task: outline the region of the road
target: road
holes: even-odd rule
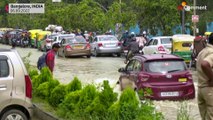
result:
[[[54,73],[54,77],[58,79],[61,83],[67,84],[68,83],[76,76],[81,80],[83,84],[93,83],[94,84],[98,84],[102,83],[103,80],[109,80],[111,85],[114,87],[117,92],[119,92],[119,86],[116,86],[116,83],[119,77],[118,69],[125,66],[124,62],[124,58],[122,58],[114,56],[105,56],[95,58],[97,57],[85,58],[87,57],[65,58],[57,57],[56,62]],[[177,111],[180,106],[180,102],[164,101],[154,101],[155,107],[156,105],[157,110],[162,111],[166,119],[167,120],[176,120],[177,115]],[[38,49],[26,48],[16,48],[21,56],[26,56],[30,51],[32,54],[29,59],[30,59],[30,64],[32,65],[36,65],[39,55],[40,57],[43,53],[37,50]],[[188,105],[189,112],[191,119],[197,120],[201,120],[198,109],[197,103],[197,99],[193,99],[195,100],[190,100],[186,102]],[[196,72],[192,71],[194,83],[197,85],[197,81]],[[0,48],[11,48],[10,46],[0,45]]]

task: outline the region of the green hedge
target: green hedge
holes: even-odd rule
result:
[[[113,92],[113,88],[111,88],[108,81],[104,81],[101,90],[94,85],[90,84],[83,87],[81,82],[76,76],[69,84],[65,85],[60,84],[58,80],[53,79],[52,75],[48,68],[43,68],[40,74],[37,74],[33,69],[30,73],[33,83],[33,91],[34,95],[48,101],[50,105],[56,108],[58,116],[63,118],[67,120],[160,120],[164,119],[162,113],[155,111],[155,107],[151,101],[147,100],[142,104],[140,103],[136,94],[134,90],[128,88],[124,90],[119,99],[117,93]]]

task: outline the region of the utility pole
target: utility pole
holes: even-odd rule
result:
[[[193,22],[193,33],[194,37],[196,35],[197,25],[196,27],[196,22]],[[196,0],[194,0],[193,3],[194,8],[193,13],[195,16],[196,14],[196,9],[195,8],[196,4]]]
[[[185,11],[186,10],[182,9],[182,34],[185,34]]]

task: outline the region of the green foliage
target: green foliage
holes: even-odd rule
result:
[[[29,57],[33,54],[30,52],[26,55],[28,56],[25,56],[22,58],[23,62],[24,63],[26,68],[29,73],[30,71],[30,66],[31,68],[30,63]]]
[[[180,105],[180,106],[178,110],[177,116],[177,120],[190,120],[189,109],[189,108],[186,102],[182,102]]]
[[[49,82],[45,82],[41,84],[40,84],[36,90],[35,89],[35,94],[41,98],[43,99],[47,98],[47,97],[49,94]]]
[[[59,116],[69,119],[69,118],[71,119],[77,106],[76,105],[79,101],[81,96],[82,90],[77,90],[79,91],[75,91],[71,92],[65,96],[65,98],[63,102],[59,105],[58,110],[58,112],[57,110]]]
[[[51,105],[54,107],[57,107],[61,102],[62,104],[62,100],[63,101],[66,94],[65,87],[65,85],[59,85],[55,87],[52,91],[49,98],[48,97],[48,101],[50,104]]]
[[[39,76],[40,83],[46,82],[52,80],[53,78],[52,74],[48,67],[43,67],[41,70],[41,74]]]
[[[108,109],[116,100],[117,102],[117,93],[114,93],[112,88],[110,86],[108,81],[104,81],[103,84],[103,89],[98,95],[92,103],[92,104],[88,106],[86,110],[87,112],[88,113],[94,118],[98,116],[99,116],[100,119],[103,119],[108,117],[107,114],[108,116],[107,112],[108,114]]]
[[[33,78],[33,77],[37,76],[38,74],[39,76],[38,71],[39,70],[33,69],[31,71],[30,69],[29,75],[32,80]]]
[[[82,89],[82,85],[80,80],[76,77],[74,77],[74,78],[66,87],[66,89],[67,93],[72,92],[77,90],[81,90]]]

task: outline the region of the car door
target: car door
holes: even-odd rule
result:
[[[130,61],[129,62],[126,67],[125,70],[121,75],[119,79],[121,87],[121,91],[122,90],[128,87],[132,87],[130,88],[134,87],[134,84],[132,80],[131,82],[132,78],[131,80],[130,76],[133,70],[135,60],[134,59]]]
[[[151,39],[143,49],[143,53],[146,54],[152,54],[152,48],[154,41],[154,39]]]
[[[154,39],[153,45],[152,45],[150,49],[151,49],[151,54],[159,53],[158,52],[158,43],[159,45],[158,39]]]
[[[0,97],[1,95],[0,102],[0,108],[5,105],[9,103],[12,97],[12,90],[13,86],[12,88],[13,82],[13,69],[10,59],[5,55],[0,55]]]
[[[65,45],[66,41],[64,38],[60,43],[59,54],[62,55],[64,54]]]

